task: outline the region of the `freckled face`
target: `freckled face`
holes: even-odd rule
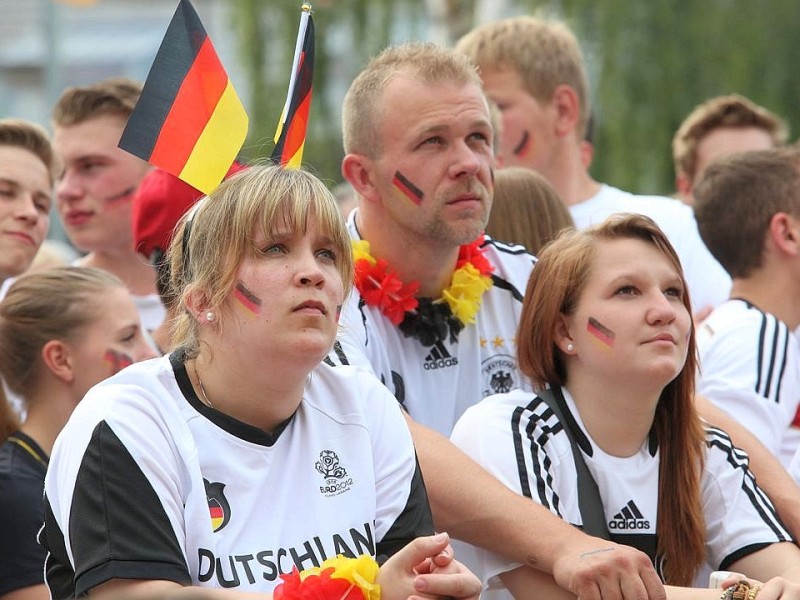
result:
[[[375,159],[373,176],[381,198],[381,209],[391,217],[393,224],[411,236],[426,240],[434,239],[456,245],[470,242],[483,231],[491,205],[493,152],[491,147],[492,133],[487,104],[480,88],[474,84],[443,83],[431,85],[406,75],[397,75],[389,83],[380,102],[390,117],[383,120],[380,128],[382,155]]]
[[[596,376],[598,381],[611,377],[624,377],[631,381],[637,378],[649,385],[653,382],[663,386],[676,377],[683,367],[686,358],[691,319],[683,300],[684,291],[680,277],[670,261],[653,245],[637,239],[618,239],[599,243],[595,252],[587,281],[573,313],[565,317],[568,332],[575,349],[566,361],[568,378],[576,370],[581,369]]]

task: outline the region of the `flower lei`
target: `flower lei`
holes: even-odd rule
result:
[[[366,304],[379,307],[384,315],[402,331],[406,337],[416,338],[424,345],[431,346],[449,336],[452,343],[465,325],[474,323],[484,293],[494,285],[490,276],[493,268],[485,256],[482,246],[484,239],[483,233],[473,242],[460,247],[457,263],[449,287],[443,291],[441,298],[434,300],[430,298],[418,298],[414,295],[419,291],[420,284],[416,281],[403,283],[384,259],[375,259],[370,253],[370,243],[365,240],[352,240],[355,263],[355,286]]]
[[[324,561],[320,567],[313,567],[300,572],[294,567],[292,573],[281,575],[282,582],[273,590],[273,600],[380,600],[380,586],[375,583],[379,568],[378,564],[371,556],[362,555],[357,558],[347,558],[339,556]]]

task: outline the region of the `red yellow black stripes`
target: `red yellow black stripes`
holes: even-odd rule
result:
[[[587,325],[587,331],[593,335],[597,339],[605,346],[609,348],[613,347],[615,336],[614,332],[605,326],[593,317],[589,317]]]
[[[412,201],[414,204],[419,205],[424,197],[424,193],[406,177],[398,171],[396,171],[393,180],[393,185]]]
[[[312,97],[315,44],[315,29],[309,5],[304,4],[298,36],[286,104],[281,116],[275,137],[276,144],[271,156],[272,161],[286,168],[300,168],[302,159]]]
[[[120,141],[120,147],[175,175],[206,194],[212,191],[222,180],[242,146],[247,133],[248,117],[205,30],[189,0],[180,0],[144,85],[141,97],[129,119]]]

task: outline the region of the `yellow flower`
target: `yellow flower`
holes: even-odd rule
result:
[[[378,563],[369,555],[363,554],[357,558],[348,558],[341,555],[325,560],[319,568],[304,570],[302,574],[304,578],[310,574],[316,574],[329,568],[334,568],[334,572],[331,577],[335,579],[345,579],[361,589],[365,600],[380,600],[380,586],[375,583],[379,569]]]
[[[365,260],[371,265],[375,265],[377,261],[371,254],[370,243],[365,240],[352,240],[353,257],[354,261]]]
[[[483,275],[471,264],[467,263],[454,272],[450,287],[443,291],[443,297],[448,304],[454,316],[467,325],[475,322],[475,317],[480,307],[482,294],[493,286],[491,278]]]

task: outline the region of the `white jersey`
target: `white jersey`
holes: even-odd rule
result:
[[[461,330],[455,343],[445,340],[426,347],[416,339],[408,337],[376,308],[365,304],[355,288],[342,310],[337,341],[328,359],[333,364],[355,364],[371,369],[389,388],[415,421],[432,428],[447,436],[457,420],[466,409],[488,395],[526,386],[516,364],[516,331],[528,278],[535,260],[522,246],[509,245],[493,240],[486,236],[485,255],[494,268],[492,275],[493,285],[482,297],[482,302],[475,324],[467,325]],[[352,237],[360,240],[352,213],[348,223]]]
[[[731,299],[714,310],[698,329],[697,341],[700,358],[697,391],[739,421],[764,444],[788,467],[799,446],[800,430],[794,424],[800,405],[800,346],[797,338],[788,326],[774,316],[741,299]],[[794,477],[800,482],[800,473],[793,473]]]
[[[532,393],[518,390],[510,393],[493,396],[468,410],[456,426],[451,437],[453,442],[511,489],[530,498],[571,524],[580,527],[582,523],[577,494],[577,475],[569,440],[562,424],[545,402]],[[757,486],[747,467],[747,454],[734,447],[724,431],[708,427],[706,431],[707,446],[701,484],[701,497],[707,531],[706,548],[708,565],[713,569],[725,570],[731,563],[769,544],[792,539],[779,520],[768,498]],[[563,390],[570,415],[566,415],[587,466],[598,486],[608,530],[613,541],[638,548],[649,555],[658,569],[661,562],[656,555],[659,451],[655,440],[647,440],[638,453],[628,458],[614,457],[603,452],[589,437],[568,391]],[[521,566],[498,555],[477,549],[485,581]],[[496,579],[490,585],[500,585]]]
[[[700,236],[692,209],[679,201],[659,196],[640,196],[603,184],[600,191],[590,199],[569,207],[576,226],[581,229],[601,222],[612,214],[624,212],[640,214],[650,217],[660,227],[674,247],[681,261],[689,288],[692,305],[696,310],[708,306],[717,306],[728,298],[731,287],[731,280],[729,275],[708,250]]]
[[[89,391],[56,441],[45,484],[45,528],[41,539],[49,552],[46,568],[47,583],[54,598],[74,597],[111,578],[162,579],[209,588],[234,588],[239,591],[270,592],[280,580],[279,574],[316,566],[335,555],[391,555],[415,537],[432,533],[432,521],[408,428],[395,400],[373,376],[357,368],[335,369],[323,364],[312,372],[299,408],[273,435],[202,405],[194,392],[181,358],[174,354],[132,365]]]

